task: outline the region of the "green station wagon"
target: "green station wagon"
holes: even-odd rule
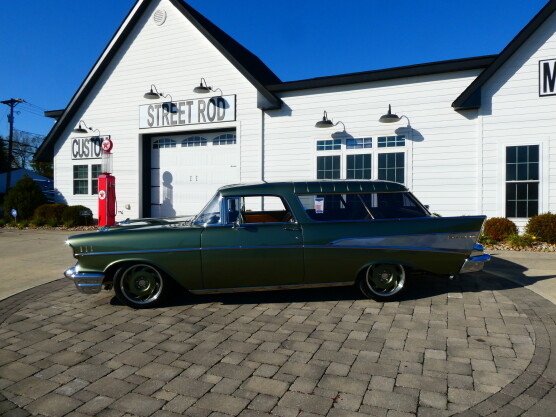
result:
[[[357,285],[364,295],[382,301],[396,299],[406,287],[407,281],[418,276],[415,272],[425,272],[450,276],[460,273],[479,271],[490,258],[477,241],[485,216],[435,217],[401,184],[384,181],[346,181],[275,182],[222,187],[198,215],[191,218],[169,218],[129,220],[100,232],[70,237],[67,242],[79,263],[65,272],[81,292],[90,294],[113,288],[120,301],[136,309],[157,306],[178,286],[192,293],[233,292],[332,286]]]

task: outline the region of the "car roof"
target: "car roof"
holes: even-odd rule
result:
[[[404,185],[398,183],[387,181],[365,180],[312,180],[308,181],[276,182],[264,182],[245,184],[228,185],[220,188],[219,191],[223,196],[242,194],[281,194],[285,192],[300,194],[329,193],[379,192],[396,192],[409,191]]]

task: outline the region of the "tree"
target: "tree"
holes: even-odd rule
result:
[[[32,158],[37,147],[43,140],[44,136],[15,129],[13,139],[12,168],[24,168],[29,169]]]
[[[53,178],[54,174],[53,168],[53,164],[49,162],[41,162],[34,160],[30,162],[30,169],[34,172],[40,175],[42,175],[49,178]]]
[[[8,192],[5,196],[4,201],[4,216],[9,219],[11,209],[16,209],[18,213],[18,219],[24,220],[32,218],[35,209],[39,206],[47,202],[46,198],[38,184],[28,176],[24,175]]]
[[[8,160],[7,143],[7,139],[3,138],[0,135],[0,173],[7,172],[8,170]]]

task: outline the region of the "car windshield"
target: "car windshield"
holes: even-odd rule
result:
[[[218,192],[215,195],[198,215],[194,219],[194,223],[198,225],[211,225],[220,224],[221,220],[220,211],[220,196]]]

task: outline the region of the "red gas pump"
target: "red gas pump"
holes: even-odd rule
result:
[[[112,156],[111,151],[113,144],[109,137],[103,139],[101,146],[103,151],[102,156],[102,161],[101,174],[98,178],[98,226],[112,226],[115,224],[116,208],[115,177],[111,175],[112,169]]]

